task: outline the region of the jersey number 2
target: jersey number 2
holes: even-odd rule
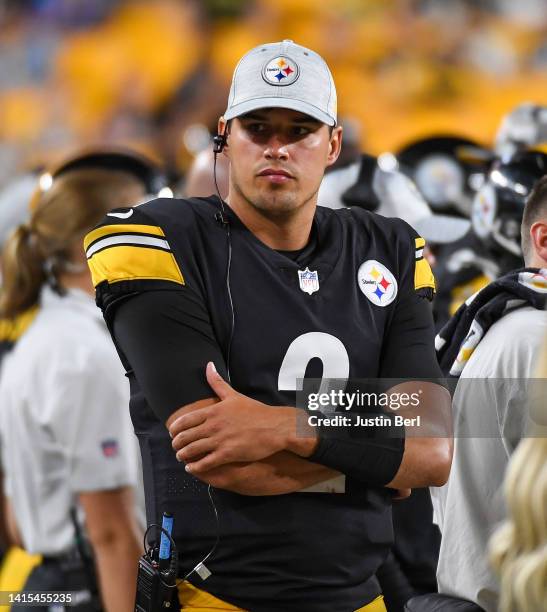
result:
[[[318,393],[325,393],[334,388],[339,389],[344,388],[349,376],[349,356],[343,343],[333,335],[321,332],[308,332],[297,337],[290,344],[281,365],[278,378],[278,391],[298,391],[302,389],[301,382],[304,378],[307,366],[313,358],[319,358],[323,365],[322,381]],[[316,484],[299,492],[345,493],[345,477],[344,475]]]

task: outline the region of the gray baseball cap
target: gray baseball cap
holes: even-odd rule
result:
[[[315,52],[297,44],[290,40],[285,40],[281,42],[264,44],[254,48],[242,57],[235,69],[228,100],[228,105],[223,117],[227,120],[258,109],[274,107],[290,109],[304,113],[330,126],[335,125],[337,120],[337,99],[335,85],[330,71],[325,61]]]

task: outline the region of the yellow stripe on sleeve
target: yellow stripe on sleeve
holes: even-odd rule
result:
[[[426,287],[431,288],[435,291],[435,279],[429,264],[425,257],[416,261],[415,266],[415,278],[414,276],[415,288],[417,290]]]
[[[416,237],[418,238],[415,238],[415,246],[416,250],[423,248],[425,246],[425,242],[424,238],[420,237]]]
[[[112,235],[122,233],[128,233],[133,234],[137,233],[146,234],[164,237],[165,235],[163,231],[160,227],[151,225],[125,224],[120,224],[118,225],[108,225],[97,228],[86,235],[84,242],[84,250],[86,251],[91,244],[97,240]]]
[[[96,252],[88,261],[94,286],[106,280],[109,284],[121,281],[149,279],[171,281],[183,285],[185,281],[178,265],[172,253],[161,249],[127,245],[118,245]]]

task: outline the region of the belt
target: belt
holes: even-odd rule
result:
[[[83,561],[79,552],[77,548],[72,549],[56,555],[44,555],[42,559],[42,564],[47,565],[72,566],[79,565],[79,564],[83,565]]]

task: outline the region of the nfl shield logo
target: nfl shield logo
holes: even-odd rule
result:
[[[319,290],[319,286],[318,271],[310,271],[308,267],[303,271],[298,271],[300,289],[310,295],[315,292]]]
[[[101,442],[101,446],[102,450],[104,456],[108,458],[114,458],[118,456],[118,450],[119,452],[118,444],[117,440],[113,439],[108,439]]]

